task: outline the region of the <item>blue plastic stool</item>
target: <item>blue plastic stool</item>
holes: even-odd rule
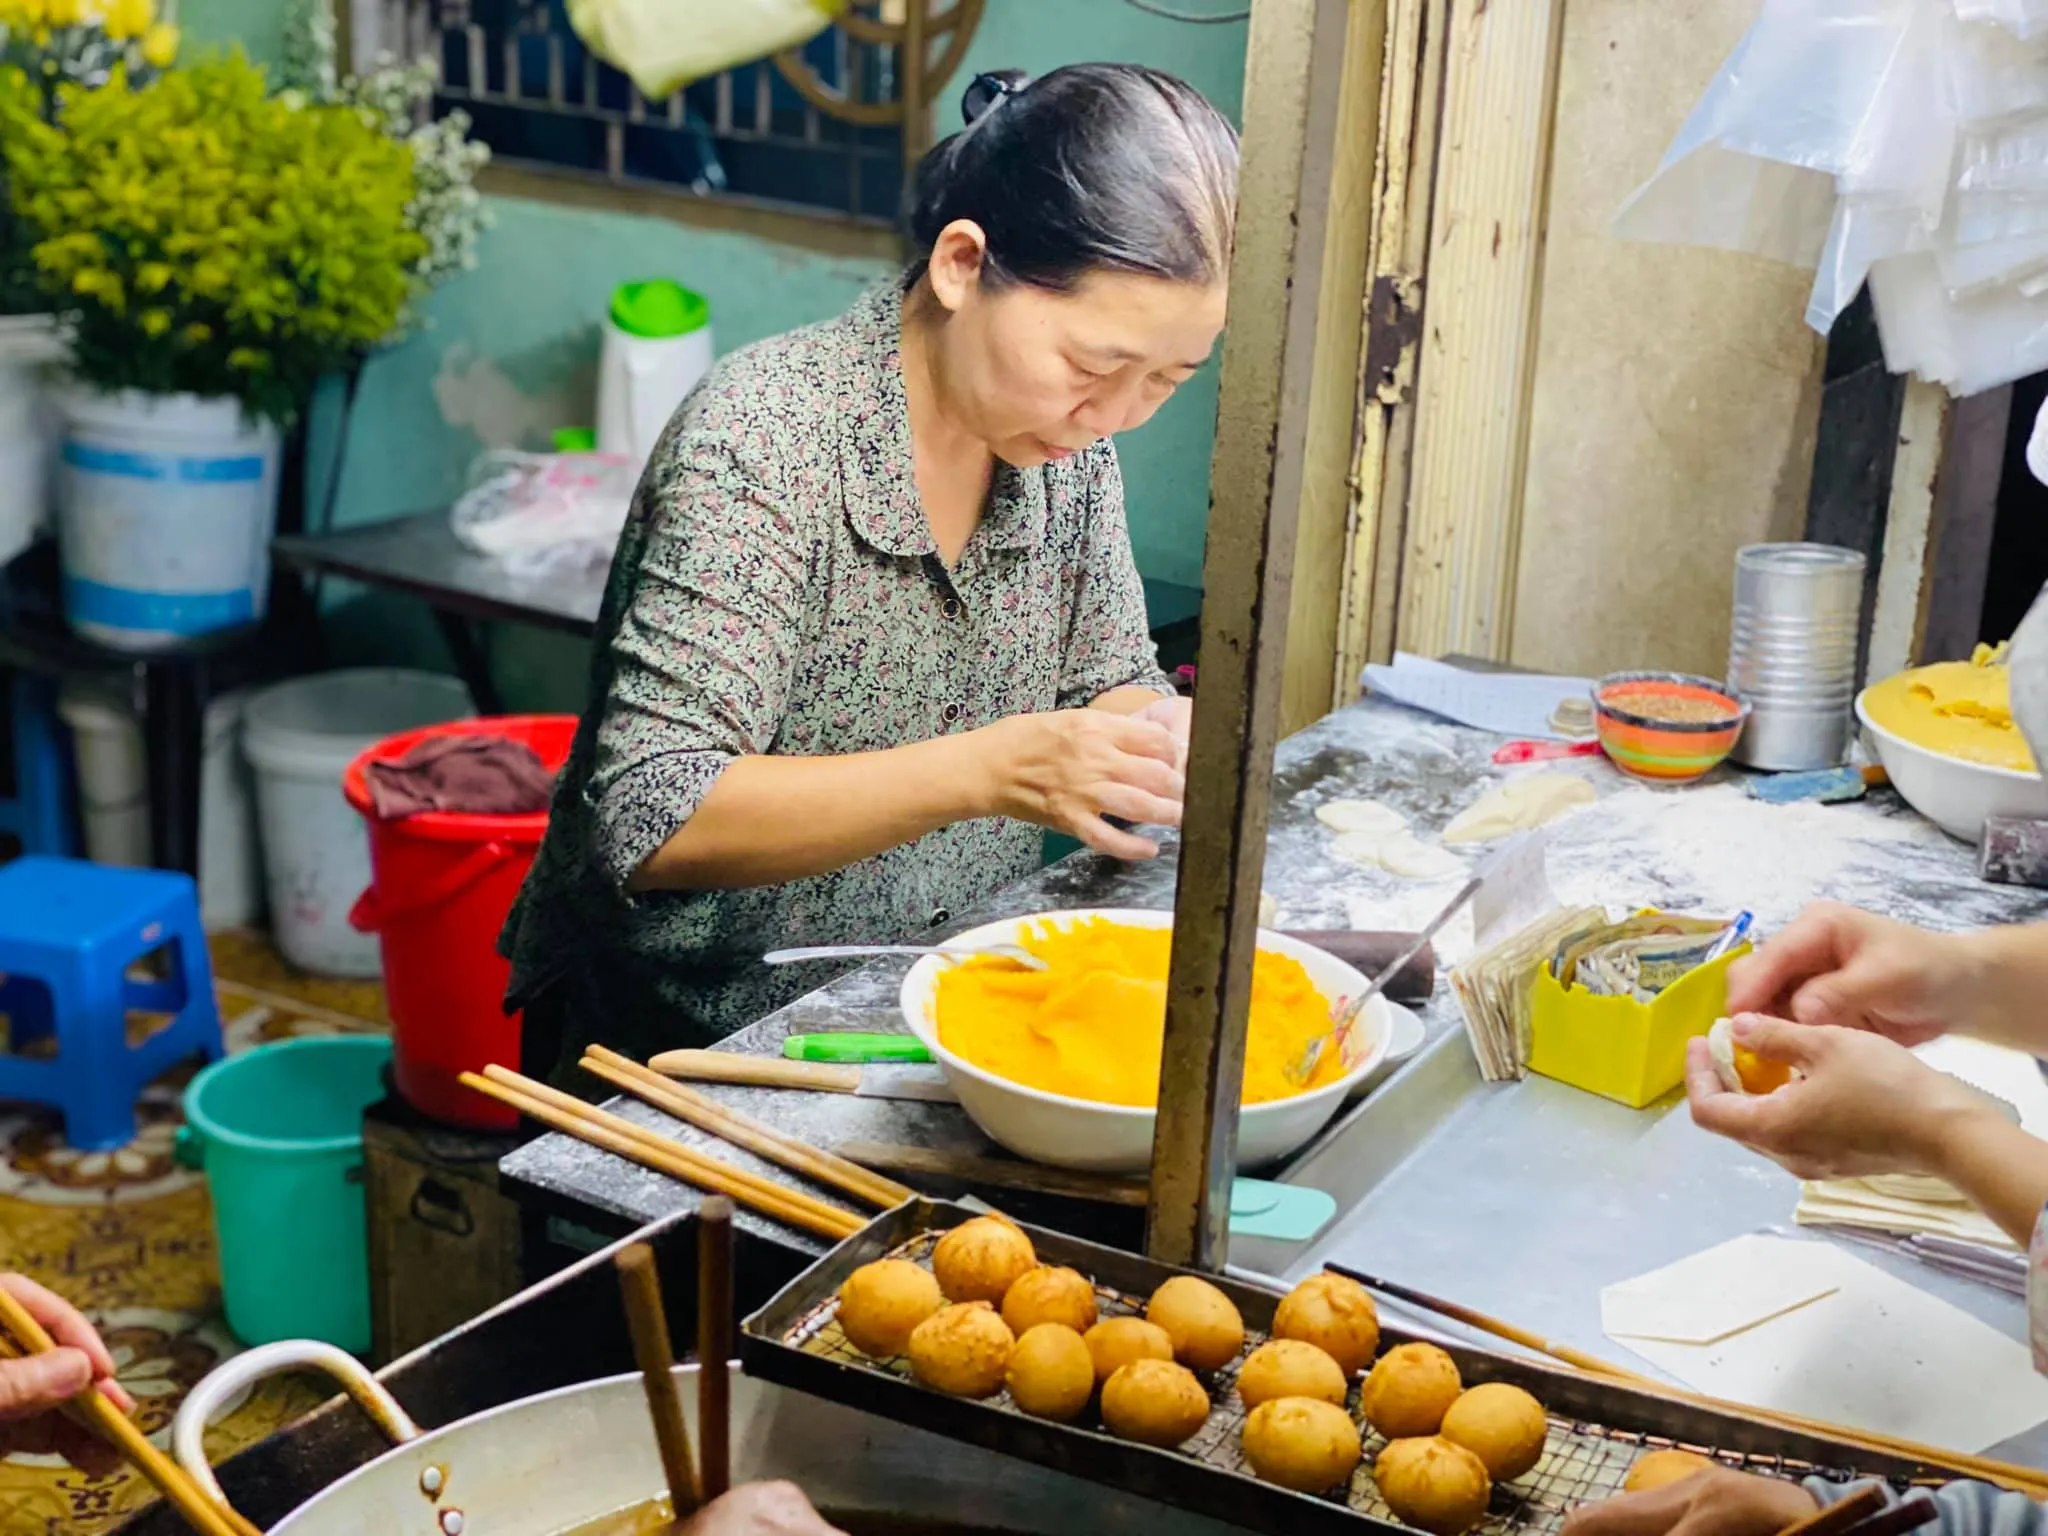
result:
[[[12,798],[0,798],[0,833],[10,833],[21,845],[21,853],[70,858],[78,853],[71,753],[56,710],[57,686],[51,680],[16,671],[9,680],[9,720],[16,789]]]
[[[173,1065],[191,1056],[220,1059],[224,1046],[194,881],[181,874],[103,866],[31,855],[0,867],[0,1011],[8,1015],[13,1054],[0,1055],[0,1099],[28,1100],[60,1109],[68,1143],[79,1150],[104,1150],[126,1144],[135,1134],[134,1105],[143,1088]],[[172,1021],[135,1049],[126,1041],[129,1009],[172,1014]],[[162,982],[137,982],[126,974],[137,961],[162,948],[170,959],[170,976]],[[52,1059],[24,1059],[23,1047],[53,1036],[58,1050]]]

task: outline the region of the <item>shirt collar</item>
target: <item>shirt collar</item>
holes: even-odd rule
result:
[[[851,371],[839,396],[849,409],[840,438],[847,520],[856,535],[872,547],[891,556],[922,557],[937,552],[916,487],[901,351],[902,293],[899,281],[893,279],[865,294],[841,320],[848,334]],[[1018,469],[999,462],[992,481],[990,506],[969,547],[1030,550],[1043,543],[1047,519],[1046,468]]]

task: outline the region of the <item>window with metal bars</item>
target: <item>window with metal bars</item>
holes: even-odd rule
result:
[[[563,0],[391,0],[380,30],[385,40],[402,39],[407,52],[436,60],[442,77],[435,110],[464,110],[498,161],[627,184],[674,188],[704,198],[792,209],[883,228],[897,223],[905,186],[906,144],[902,102],[917,84],[902,78],[904,0],[855,0],[840,21],[785,58],[745,64],[691,84],[659,102],[644,98],[625,75],[591,56],[567,21]],[[981,0],[958,0],[925,34],[956,62],[981,8]]]

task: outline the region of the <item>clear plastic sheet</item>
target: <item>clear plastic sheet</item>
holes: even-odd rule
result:
[[[2048,0],[1762,0],[1761,12],[1684,125],[1656,172],[1618,210],[1612,227],[1621,238],[1736,250],[1816,269],[1806,319],[1825,333],[1867,282],[1873,288],[1889,364],[1968,394],[2048,365]]]
[[[522,578],[538,579],[608,563],[623,529],[639,474],[638,464],[626,456],[591,453],[543,454],[493,448],[472,461],[466,488],[449,513],[456,538],[472,551],[495,560]]]

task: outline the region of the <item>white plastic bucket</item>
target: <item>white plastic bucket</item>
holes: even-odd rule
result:
[[[130,702],[113,689],[71,682],[60,693],[58,712],[72,733],[85,851],[94,862],[138,868],[149,864],[151,824],[147,796],[147,756],[141,726]],[[211,699],[206,712],[201,786],[200,895],[203,921],[209,929],[252,926],[263,917],[263,880],[250,775],[239,748],[238,730],[248,695],[238,692]]]
[[[457,679],[399,669],[358,669],[314,675],[275,685],[252,698],[245,712],[242,740],[256,775],[256,790],[273,934],[285,957],[303,970],[332,976],[375,977],[381,972],[377,937],[357,931],[348,921],[349,910],[372,882],[365,825],[342,796],[343,771],[358,754],[388,735],[474,714],[467,690]]]
[[[259,620],[266,611],[270,569],[269,546],[275,524],[281,439],[275,425],[247,421],[235,400],[123,392],[111,396],[70,388],[58,394],[63,421],[57,501],[65,612],[74,630],[100,642],[128,649],[157,649]]]
[[[47,522],[50,478],[51,433],[39,371],[30,363],[13,361],[0,349],[0,564],[12,559],[32,544]]]

